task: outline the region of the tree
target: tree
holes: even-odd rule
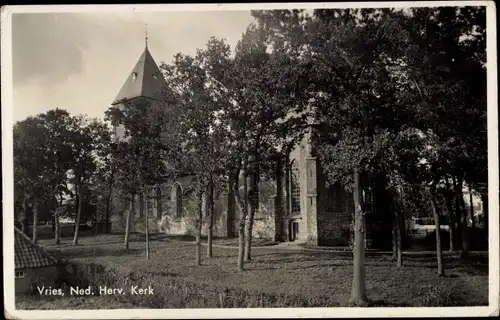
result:
[[[112,198],[115,187],[115,179],[116,165],[114,158],[117,146],[112,139],[111,129],[107,127],[106,137],[102,141],[102,146],[97,151],[97,156],[99,160],[96,173],[93,180],[93,190],[97,199],[98,216],[101,218],[97,220],[102,223],[103,217],[106,225],[106,233],[109,233],[110,219],[113,211],[112,204]]]
[[[72,149],[69,133],[71,122],[71,116],[67,111],[59,109],[55,109],[39,115],[45,125],[49,139],[46,142],[47,152],[54,152],[50,157],[54,164],[54,175],[57,177],[54,182],[54,191],[49,193],[48,198],[53,199],[57,196],[61,198],[66,194],[70,194],[68,187],[67,174],[71,166],[71,161]],[[58,205],[54,210],[54,235],[56,244],[60,244],[60,235],[59,214]],[[60,203],[61,201],[55,202]]]
[[[441,234],[440,221],[440,217],[436,201],[436,197],[435,184],[430,187],[430,198],[433,214],[435,224],[436,234],[436,243],[437,265],[437,272],[439,276],[444,276],[444,269],[442,253],[441,240],[440,236]]]
[[[38,181],[38,177],[43,169],[42,156],[41,158],[43,147],[39,139],[44,136],[44,134],[40,119],[34,117],[30,117],[23,121],[16,123],[14,127],[13,137],[14,143],[13,149],[14,153],[15,198],[22,204],[22,212],[18,219],[20,220],[23,232],[27,232],[28,220],[27,212],[28,210],[28,202],[31,198],[33,204],[37,204],[36,192]],[[37,220],[35,215],[33,226],[33,240],[36,241],[36,228]],[[35,211],[37,207],[32,206]]]
[[[139,195],[140,203],[140,216],[143,212],[143,200],[149,197],[150,188],[165,182],[171,175],[172,171],[165,162],[166,154],[169,150],[167,145],[163,144],[161,136],[161,127],[165,124],[168,128],[173,122],[169,123],[161,122],[167,118],[161,115],[162,111],[158,104],[147,100],[135,100],[133,101],[122,101],[121,107],[112,107],[106,113],[106,117],[113,126],[123,125],[125,129],[125,136],[116,141],[114,145],[114,153],[112,157],[112,165],[114,169],[114,180],[116,187],[129,201],[130,208],[127,212],[125,234],[125,246],[128,250],[129,243],[131,215],[135,213],[135,198]],[[149,213],[145,213],[144,217],[145,221],[146,249],[146,259],[149,259]]]
[[[398,59],[401,53],[393,49],[398,47],[398,27],[389,16],[390,10],[316,10],[308,28],[311,33],[309,58],[316,75],[311,81],[311,89],[315,94],[314,106],[317,119],[321,123],[318,134],[320,141],[318,151],[323,162],[330,183],[340,181],[354,192],[354,213],[353,282],[350,303],[355,305],[364,304],[367,300],[364,282],[365,219],[368,209],[362,201],[359,195],[363,187],[362,177],[369,173],[384,172],[383,165],[379,160],[384,158],[387,147],[392,141],[391,137],[404,129],[404,119],[409,109],[394,97],[399,90],[396,82],[390,80],[391,72],[387,66],[389,61]]]
[[[84,194],[84,190],[98,169],[98,160],[99,151],[105,149],[106,144],[110,141],[108,128],[105,124],[96,119],[90,119],[84,116],[76,116],[71,119],[68,132],[69,138],[71,146],[72,156],[72,180],[75,191],[75,201],[77,209],[75,223],[75,229],[73,243],[75,247],[78,243],[79,229],[82,212],[82,207],[85,200]]]
[[[462,190],[463,182],[485,185],[487,180],[486,147],[486,89],[485,44],[485,7],[459,7],[458,8],[446,7],[436,9],[422,8],[412,10],[412,16],[400,15],[400,25],[406,32],[408,40],[406,55],[408,79],[418,93],[415,97],[421,115],[419,123],[425,130],[431,130],[439,140],[440,158],[442,170],[439,174],[443,177],[443,173],[454,182],[449,188],[455,195],[455,215],[450,216],[458,225],[459,235],[462,240],[462,256],[466,256],[469,246]],[[467,122],[462,121],[467,114]],[[452,235],[455,230],[452,225]]]
[[[278,43],[271,38],[274,30],[266,27],[266,17],[249,26],[235,49],[235,58],[230,58],[229,47],[221,40],[211,39],[204,54],[205,68],[226,102],[225,121],[231,132],[233,156],[227,158],[232,162],[229,166],[230,170],[242,174],[245,191],[247,178],[251,184],[241,199],[235,199],[241,213],[239,226],[240,242],[244,242],[244,260],[250,260],[254,216],[258,208],[258,184],[264,170],[272,170],[265,165],[275,154],[281,145],[296,133],[291,123],[300,117],[287,118],[291,111],[300,111],[305,105],[301,99],[302,95],[297,85],[299,79],[293,57],[283,43]],[[239,197],[239,183],[235,183],[235,196]]]
[[[196,264],[201,265],[201,230],[203,221],[202,210],[202,199],[205,194],[208,223],[208,239],[207,256],[212,257],[212,239],[214,212],[214,188],[223,175],[223,165],[227,148],[226,139],[227,131],[221,118],[225,107],[225,101],[216,88],[217,84],[209,77],[205,69],[206,51],[200,49],[195,57],[177,54],[172,64],[162,64],[173,97],[168,101],[183,111],[174,116],[177,121],[175,128],[177,137],[172,140],[177,141],[182,141],[182,148],[172,149],[179,152],[172,159],[183,165],[181,170],[196,177],[193,187],[198,201],[196,244],[197,242]],[[166,134],[166,144],[172,144],[171,134]]]
[[[22,196],[21,201],[23,210],[22,219],[22,227],[26,232],[28,203],[31,199],[31,207],[33,211],[33,241],[37,243],[38,237],[37,230],[39,205],[48,201],[53,201],[57,195],[67,192],[66,183],[66,178],[70,157],[70,150],[66,134],[70,117],[66,110],[55,109],[17,123],[14,127],[14,169],[17,193],[17,197]],[[58,225],[58,210],[54,207],[54,215],[56,230]],[[59,243],[58,232],[55,232],[56,243]]]

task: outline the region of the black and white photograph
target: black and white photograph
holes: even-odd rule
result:
[[[12,319],[119,319],[311,317],[422,317],[499,315],[499,204],[496,9],[493,1],[444,2],[260,3],[249,4],[91,5],[2,6],[1,25],[3,220],[5,317]]]

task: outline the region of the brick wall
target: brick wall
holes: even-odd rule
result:
[[[353,211],[354,211],[351,194],[343,189],[339,184],[336,184],[327,188],[327,193],[323,199],[325,201],[324,206],[321,211],[318,212],[318,245],[327,246],[348,246],[351,232],[350,226],[353,218]]]
[[[17,270],[16,271],[24,271],[24,277],[15,279],[15,294],[27,294],[31,293],[31,290],[34,289],[36,295],[38,292],[36,289],[36,285],[41,286],[39,287],[45,286],[46,288],[51,287],[55,287],[57,279],[58,273],[56,266],[50,266],[52,267],[35,268],[31,269]],[[32,284],[34,286],[32,289]]]

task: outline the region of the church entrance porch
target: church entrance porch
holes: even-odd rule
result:
[[[291,242],[304,241],[305,237],[306,236],[304,227],[302,224],[303,222],[302,217],[300,213],[286,217],[285,220],[286,230],[287,238],[286,236],[286,241]]]

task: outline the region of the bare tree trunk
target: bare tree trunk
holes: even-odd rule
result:
[[[258,188],[259,178],[259,174],[258,169],[253,169],[250,181],[250,186],[249,201],[250,207],[248,219],[247,219],[245,239],[247,241],[245,242],[244,257],[245,261],[251,261],[251,256],[252,234],[255,214],[258,209],[259,201]]]
[[[397,268],[401,268],[403,265],[402,244],[402,230],[401,213],[397,211],[396,222],[396,235],[397,255]]]
[[[125,237],[124,241],[126,250],[129,250],[129,244],[130,230],[130,226],[132,214],[135,216],[135,194],[131,194],[130,207],[127,213],[126,220],[125,233]]]
[[[206,199],[207,203],[208,224],[207,237],[207,257],[211,258],[213,256],[212,243],[213,230],[214,216],[214,190],[213,179],[211,179],[209,183],[207,195]]]
[[[111,195],[110,197],[106,199],[105,224],[106,224],[105,231],[107,234],[110,233],[110,226],[109,228],[110,220],[111,202]]]
[[[430,192],[431,204],[432,209],[435,223],[436,232],[436,247],[437,263],[438,267],[437,270],[438,276],[443,276],[444,274],[444,269],[442,252],[441,241],[441,231],[439,218],[440,218],[438,210],[437,203],[435,197],[435,192],[433,188]]]
[[[77,200],[77,212],[75,222],[75,229],[74,233],[73,246],[76,246],[78,243],[79,229],[81,217],[83,200],[82,192],[81,187],[81,183],[82,182],[78,181],[76,186]]]
[[[397,228],[396,223],[397,225],[397,220],[394,218],[393,218],[394,220],[392,224],[392,260],[395,261],[397,260],[398,247],[397,244]]]
[[[392,207],[393,213],[392,239],[392,249],[393,247],[392,255],[392,259],[397,262],[397,266],[398,268],[402,266],[402,258],[401,249],[402,251],[401,244],[402,244],[401,237],[401,230],[400,213],[401,207],[400,209],[400,204],[398,200],[398,194],[396,189],[393,194],[393,203]]]
[[[55,244],[58,245],[60,244],[60,231],[59,214],[59,210],[56,210],[54,213],[54,232]]]
[[[242,197],[239,191],[239,179],[236,179],[234,184],[233,184],[235,200],[238,206],[240,212],[240,216],[238,228],[239,245],[238,256],[237,264],[238,270],[243,271],[244,267],[244,257],[245,235],[245,222],[247,214],[247,210],[246,201]],[[244,179],[244,184],[246,184],[247,174],[245,168],[243,173]],[[236,177],[239,177],[239,171],[237,171]],[[246,198],[246,194],[244,194],[244,198]]]
[[[145,240],[146,256],[146,260],[149,260],[149,217],[147,209],[147,207],[145,213],[144,210],[144,201],[148,198],[144,196],[144,193],[141,193],[140,198],[141,203],[140,210],[140,216],[143,216],[145,220]]]
[[[60,244],[60,240],[61,236],[60,229],[59,215],[60,209],[62,206],[62,196],[61,194],[59,204],[54,213],[54,232],[55,242],[58,246]]]
[[[456,227],[455,216],[454,214],[451,193],[453,192],[451,189],[449,181],[447,177],[445,177],[445,181],[447,189],[447,194],[446,192],[445,198],[447,209],[449,216],[450,225],[449,226],[449,251],[454,253],[455,249],[455,243]]]
[[[288,156],[287,154],[287,158],[284,168],[285,166],[285,204],[284,209],[285,207],[285,213],[284,213],[286,218],[284,220],[283,227],[285,235],[285,239],[287,242],[291,241],[289,226],[289,220],[287,219],[291,214],[291,200],[290,179],[290,165],[288,160]]]
[[[249,203],[249,199],[248,194],[249,193],[248,182],[249,178],[248,177],[248,173],[246,169],[245,168],[243,179],[243,192],[244,206],[248,212]]]
[[[283,241],[283,224],[284,218],[283,213],[284,215],[283,200],[283,184],[282,177],[283,179],[282,165],[282,161],[278,158],[275,165],[276,194],[274,198],[274,213],[275,221],[274,225],[275,229],[274,236],[274,241],[278,242]]]
[[[139,217],[143,217],[144,211],[144,204],[145,200],[142,193],[140,193],[139,196]]]
[[[349,299],[349,304],[358,306],[367,303],[365,276],[365,215],[362,208],[361,189],[360,174],[356,169],[354,172],[354,194],[355,215],[354,234],[353,257],[353,277],[350,300]]]
[[[461,231],[462,229],[462,213],[458,204],[460,202],[457,200],[457,196],[455,190],[453,190],[454,198],[454,203],[455,223],[455,239],[455,248],[458,250],[462,248],[462,236],[463,236]]]
[[[234,177],[232,171],[231,173],[230,171],[228,179],[229,177],[227,188],[227,229],[226,231],[227,237],[232,238],[234,235],[234,224],[236,216],[235,213],[236,209],[235,205],[234,184],[237,183],[238,177]]]
[[[157,186],[156,189],[156,197],[155,202],[156,200],[157,214],[157,218],[161,219],[162,217],[162,211],[161,190],[160,186]]]
[[[481,197],[483,212],[484,225],[486,232],[488,232],[489,220],[488,222],[489,211],[488,213],[489,207],[488,198],[488,194],[487,192],[483,194],[481,194]]]
[[[28,194],[25,187],[22,205],[22,215],[20,220],[21,224],[21,231],[26,234],[28,231],[28,211],[27,213],[28,207]]]
[[[105,218],[106,228],[106,234],[110,233],[110,222],[111,206],[112,202],[111,201],[113,194],[114,171],[113,169],[112,170],[108,187],[108,192],[106,198],[106,210],[105,214],[106,214]]]
[[[111,202],[112,192],[110,189],[106,198],[105,220],[106,226],[106,233],[110,233],[109,225],[110,221],[111,206]]]
[[[460,202],[460,206],[462,211],[462,216],[461,231],[462,235],[461,240],[462,238],[462,250],[460,256],[464,258],[468,256],[469,255],[470,247],[469,228],[467,219],[468,215],[466,211],[465,204],[463,197],[463,193],[461,191],[460,193],[461,198]]]
[[[456,206],[457,212],[460,212],[460,226],[462,245],[460,256],[462,259],[468,256],[470,245],[468,234],[468,230],[467,215],[465,208],[465,204],[464,202],[462,188],[462,184],[461,180],[458,181],[454,178],[454,183],[456,198]]]
[[[197,222],[196,227],[197,225],[196,238],[196,265],[199,266],[201,265],[201,237],[203,213],[203,189],[200,185],[200,190],[198,191],[197,218]]]
[[[470,216],[472,224],[472,228],[475,229],[475,220],[474,209],[472,189],[472,185],[470,183],[469,186],[469,200],[470,212]]]
[[[144,202],[145,204],[145,199],[144,194],[145,193],[141,192],[139,194],[139,217],[144,217],[145,207]]]
[[[400,268],[403,266],[403,256],[402,252],[403,246],[403,231],[405,220],[404,222],[405,213],[404,215],[405,205],[405,201],[404,192],[402,187],[400,187],[400,191],[396,194],[399,196],[399,206],[397,206],[398,210],[396,212],[397,234],[396,232],[397,240],[397,267]]]
[[[38,199],[34,194],[33,199],[33,220],[32,233],[32,237],[33,243],[37,244],[38,242],[38,229],[37,231],[38,225],[38,208],[39,202],[38,204]]]

